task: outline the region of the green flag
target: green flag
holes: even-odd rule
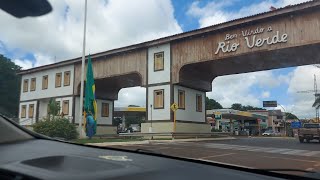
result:
[[[97,123],[96,124],[97,116],[97,105],[95,97],[95,88],[93,72],[91,60],[90,56],[90,54],[88,58],[87,69],[86,77],[85,96],[85,103],[84,105],[85,113],[91,113],[94,118],[95,122],[96,125]],[[96,131],[96,126],[94,132],[95,133]]]

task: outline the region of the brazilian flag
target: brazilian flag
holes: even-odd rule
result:
[[[86,81],[85,92],[84,113],[85,116],[83,117],[86,117],[86,114],[90,114],[93,116],[95,123],[94,130],[94,134],[96,134],[97,120],[97,104],[95,96],[95,85],[94,81],[93,70],[90,56],[89,54],[87,66]],[[86,128],[86,125],[85,126]]]

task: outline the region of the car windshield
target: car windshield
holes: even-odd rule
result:
[[[304,127],[307,128],[320,128],[320,125],[318,124],[304,124]]]
[[[128,1],[120,0],[60,1],[48,0],[52,7],[52,11],[41,16],[30,14],[25,17],[19,17],[1,7],[0,12],[1,25],[0,32],[0,113],[10,118],[22,126],[37,133],[75,143],[134,150],[140,149],[152,152],[212,162],[216,162],[258,169],[290,169],[320,172],[320,130],[304,131],[303,127],[315,129],[319,127],[319,117],[320,97],[318,93],[320,69],[319,59],[320,55],[320,5],[319,1],[299,0],[201,0],[132,0]],[[282,171],[281,173],[304,175],[308,172]]]

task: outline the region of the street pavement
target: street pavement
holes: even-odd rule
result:
[[[159,142],[159,141],[146,144],[111,146],[114,147],[134,150],[138,149],[151,150],[154,152],[170,155],[190,158],[214,162],[217,162],[253,168],[266,169],[296,169],[320,172],[320,143],[317,141],[310,143],[301,143],[296,139],[292,138],[270,137],[255,137],[249,138],[240,138],[229,140],[224,140],[214,141],[214,140],[187,142]],[[305,173],[297,172],[280,172],[283,173],[287,173],[303,175]]]

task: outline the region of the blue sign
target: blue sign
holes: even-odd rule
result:
[[[299,121],[295,121],[297,122],[291,122],[291,128],[301,128],[302,127],[302,123]]]

